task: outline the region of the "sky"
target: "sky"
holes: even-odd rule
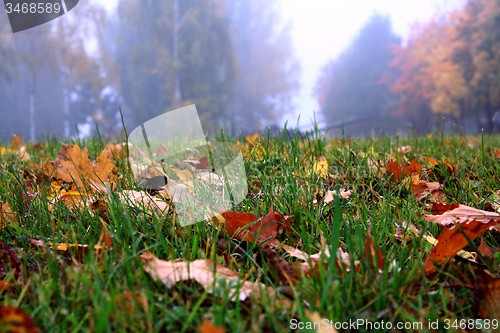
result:
[[[436,15],[459,7],[462,0],[334,0],[280,0],[282,18],[285,22],[290,21],[292,25],[291,36],[295,51],[295,55],[301,66],[300,89],[294,100],[295,113],[283,117],[282,123],[288,120],[290,126],[294,127],[300,114],[299,127],[303,129],[309,127],[316,111],[316,119],[321,123],[321,117],[318,104],[313,94],[313,90],[323,67],[330,61],[335,59],[348,47],[350,42],[366,22],[374,11],[391,16],[394,33],[402,37],[404,42],[409,36],[411,24],[418,22],[426,22]],[[106,7],[110,11],[115,8],[117,0],[96,0]]]

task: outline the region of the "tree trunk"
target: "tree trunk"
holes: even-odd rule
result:
[[[174,28],[172,42],[173,61],[174,67],[174,102],[176,106],[182,106],[182,97],[180,83],[178,65],[179,67],[178,58],[178,37],[179,31],[181,24],[179,21],[179,0],[174,0]]]
[[[64,137],[67,138],[70,136],[69,105],[69,99],[68,78],[68,71],[65,67],[63,70],[63,110],[64,118],[63,125]]]
[[[29,115],[30,133],[30,137],[31,143],[35,143],[35,130],[36,132],[35,123],[35,74],[34,70],[31,70],[29,74]]]

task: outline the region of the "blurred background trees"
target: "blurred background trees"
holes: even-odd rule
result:
[[[348,120],[354,117],[361,117],[365,121],[349,126],[349,130],[361,135],[371,133],[372,128],[377,131],[388,127],[391,122],[395,124],[396,120],[389,117],[394,106],[395,96],[386,86],[379,83],[381,76],[389,71],[396,73],[388,67],[392,59],[392,45],[400,43],[400,38],[392,34],[390,18],[375,13],[353,41],[350,47],[335,60],[331,62],[323,69],[323,73],[318,82],[318,100],[324,117],[327,123],[332,123],[341,120]]]
[[[291,26],[282,20],[278,0],[141,0],[119,0],[115,12],[106,12],[97,1],[82,2],[66,15],[36,29],[12,34],[5,13],[0,14],[0,139],[7,140],[17,133],[30,140],[42,139],[46,134],[68,137],[78,133],[89,134],[97,124],[103,136],[121,132],[118,105],[122,105],[129,129],[164,112],[192,103],[197,104],[204,129],[211,132],[221,126],[237,134],[240,130],[253,131],[257,129],[255,118],[264,126],[279,124],[283,116],[294,113],[293,99],[298,91],[300,67],[293,54]],[[411,35],[404,42],[394,34],[388,17],[374,13],[345,51],[326,65],[318,79],[315,92],[326,124],[359,119],[365,120],[349,126],[348,130],[355,135],[368,135],[374,132],[407,134],[411,123],[420,133],[439,128],[444,116],[448,127],[454,124],[470,132],[499,130],[500,118],[500,2],[496,0],[465,0],[462,8],[413,27]]]
[[[325,67],[324,71],[318,82],[317,94],[325,119],[332,121],[360,115],[366,121],[349,129],[355,134],[367,135],[367,129],[381,130],[388,133],[407,132],[410,124],[420,131],[428,132],[440,127],[443,116],[448,119],[448,125],[455,124],[471,132],[477,132],[481,130],[492,131],[500,122],[500,6],[500,2],[495,0],[468,0],[462,9],[435,19],[427,23],[414,25],[409,40],[403,45],[392,35],[388,19],[375,14],[344,53]]]

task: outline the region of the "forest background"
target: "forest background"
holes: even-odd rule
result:
[[[66,16],[33,30],[14,34],[9,32],[7,15],[0,11],[0,139],[8,141],[16,133],[33,142],[47,135],[66,137],[93,131],[97,126],[105,137],[122,130],[118,107],[122,106],[129,129],[162,113],[184,105],[196,103],[204,129],[211,132],[221,126],[234,133],[255,131],[258,127],[255,118],[264,127],[279,123],[283,116],[293,111],[292,100],[299,87],[300,65],[294,54],[290,36],[290,25],[281,20],[278,1],[220,0],[153,1],[119,0],[116,12],[110,13],[96,3],[82,2]],[[326,65],[318,78],[315,92],[321,108],[320,115],[326,124],[357,119],[362,121],[345,127],[353,135],[408,133],[412,128],[425,133],[440,127],[445,117],[445,131],[451,131],[453,125],[470,133],[499,131],[500,125],[500,2],[496,0],[467,0],[461,8],[441,15],[428,22],[414,25],[406,43],[392,31],[390,18],[375,12],[345,51]]]

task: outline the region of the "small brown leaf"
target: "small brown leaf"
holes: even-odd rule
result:
[[[419,201],[429,196],[434,199],[438,202],[442,202],[445,196],[444,195],[443,190],[441,186],[438,182],[424,183],[426,182],[419,182],[421,183],[411,185],[411,189],[417,201]]]

